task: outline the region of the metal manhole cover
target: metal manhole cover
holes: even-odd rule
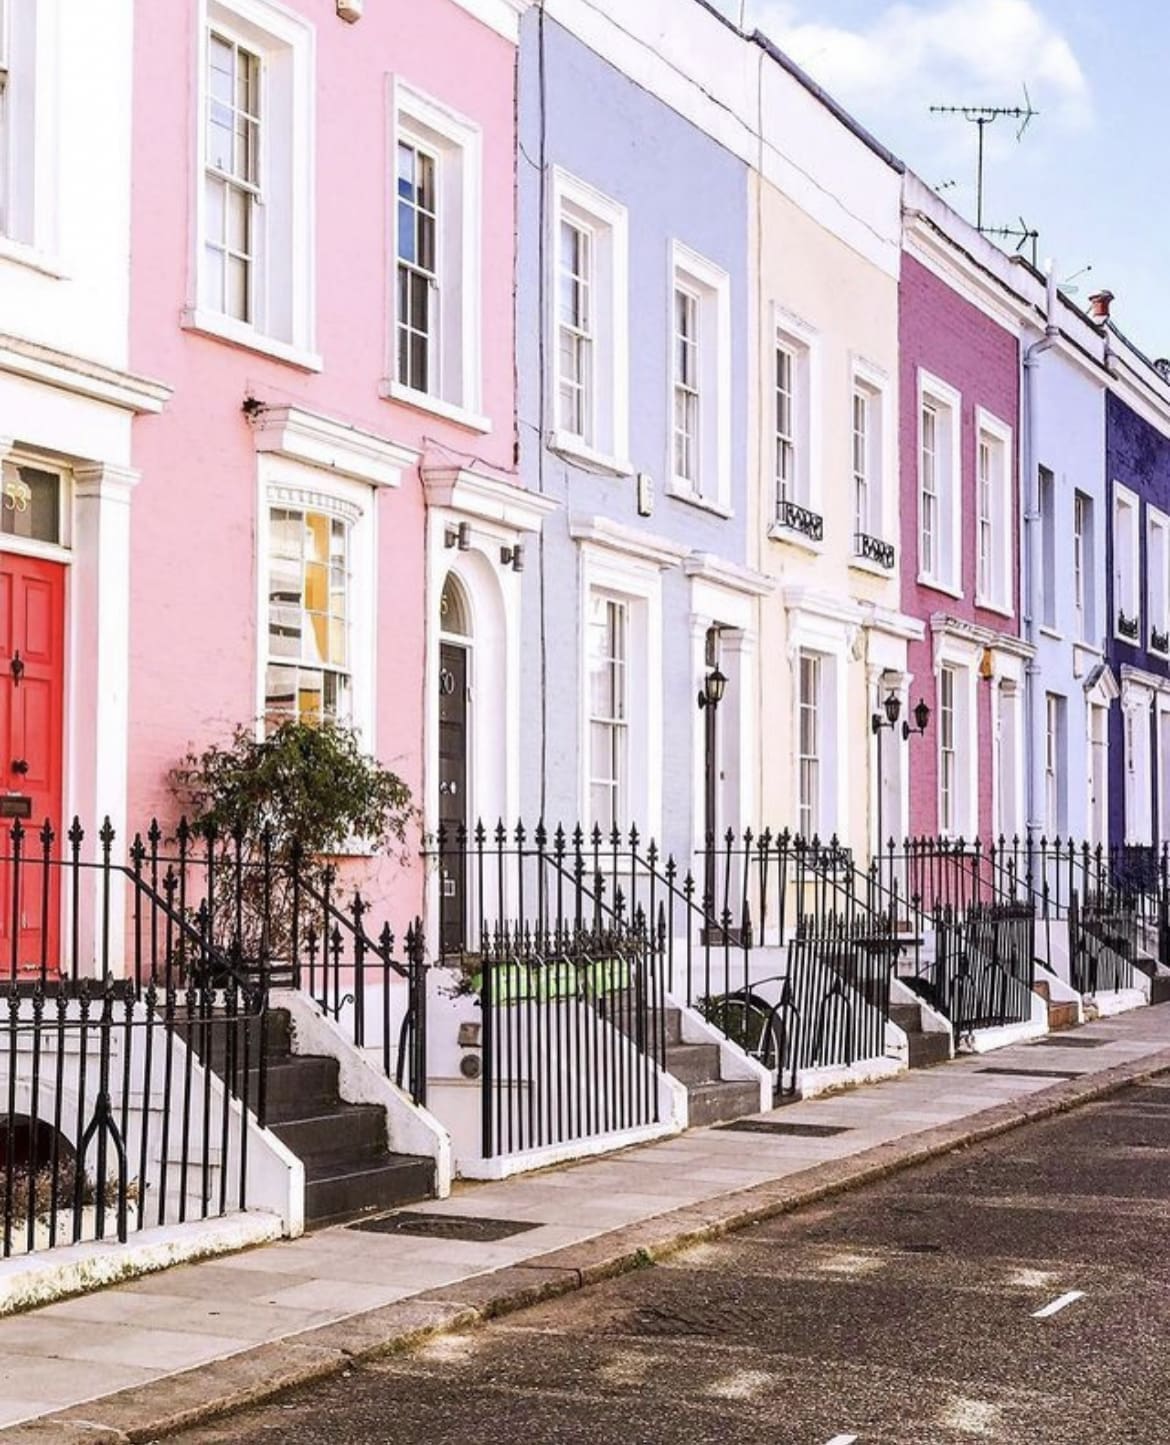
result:
[[[451,1240],[479,1242],[495,1242],[542,1226],[539,1222],[416,1212],[407,1211],[355,1222],[346,1227],[358,1231],[419,1236]]]
[[[738,1132],[753,1132],[800,1137],[829,1137],[850,1131],[847,1126],[833,1126],[809,1123],[789,1123],[761,1120],[743,1119],[717,1125],[716,1129]]]
[[[1058,1035],[1039,1040],[1036,1046],[1049,1047],[1091,1049],[1106,1046],[1111,1040],[1102,1039],[1064,1038]]]
[[[983,1074],[1029,1077],[1038,1077],[1062,1079],[1074,1079],[1083,1077],[1083,1073],[1079,1071],[1066,1071],[1050,1069],[1037,1069],[1021,1067],[1016,1068],[997,1066],[987,1066],[974,1071]]]

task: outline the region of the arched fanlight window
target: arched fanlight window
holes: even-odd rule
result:
[[[449,573],[445,579],[440,602],[440,626],[444,633],[460,636],[471,636],[471,621],[465,593],[461,585],[454,575]]]

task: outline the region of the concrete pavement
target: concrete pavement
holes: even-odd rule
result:
[[[376,1233],[367,1228],[339,1227],[206,1263],[182,1267],[0,1321],[0,1423],[12,1425],[11,1439],[147,1439],[215,1409],[232,1408],[301,1379],[338,1373],[362,1355],[371,1355],[583,1283],[900,1167],[1065,1107],[1170,1065],[1170,1007],[1162,1006],[1094,1023],[1070,1035],[974,1057],[867,1088],[788,1106],[759,1118],[784,1132],[713,1128],[525,1178],[458,1188],[450,1199],[417,1207],[409,1227],[441,1233]],[[474,1238],[455,1238],[460,1215],[477,1219]],[[17,1423],[49,1415],[33,1428]]]

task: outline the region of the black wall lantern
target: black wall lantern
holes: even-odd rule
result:
[[[924,735],[931,715],[931,709],[921,696],[914,708],[914,724],[912,728],[908,721],[903,723],[903,736],[906,741],[915,733],[919,735]]]
[[[723,699],[727,679],[716,664],[704,679],[703,689],[698,695],[698,706],[702,709],[708,707],[715,709]]]

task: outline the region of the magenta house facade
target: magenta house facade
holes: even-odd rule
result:
[[[481,757],[483,778],[505,793],[516,784],[506,750],[509,699],[515,699],[519,580],[499,559],[540,517],[516,490],[513,348],[514,95],[519,0],[444,0],[418,8],[253,0],[184,0],[180,6],[136,6],[131,364],[174,388],[169,405],[134,432],[134,463],[141,477],[131,504],[128,818],[135,827],[156,812],[173,813],[166,774],[183,754],[273,717],[347,718],[370,751],[407,781],[425,827],[436,822],[444,638],[464,651],[468,689],[473,627],[492,633],[480,709],[494,758]],[[491,795],[481,805],[504,811],[508,797]],[[394,891],[419,887],[398,869]]]
[[[1028,647],[1020,640],[1018,582],[1019,319],[1008,290],[997,282],[994,267],[1006,260],[963,225],[963,250],[946,236],[947,211],[918,180],[908,176],[906,243],[900,287],[901,523],[904,558],[902,611],[924,622],[925,640],[910,643],[911,696],[925,699],[931,710],[926,734],[910,740],[910,832],[968,839],[1018,835],[1024,829],[1024,681]]]

